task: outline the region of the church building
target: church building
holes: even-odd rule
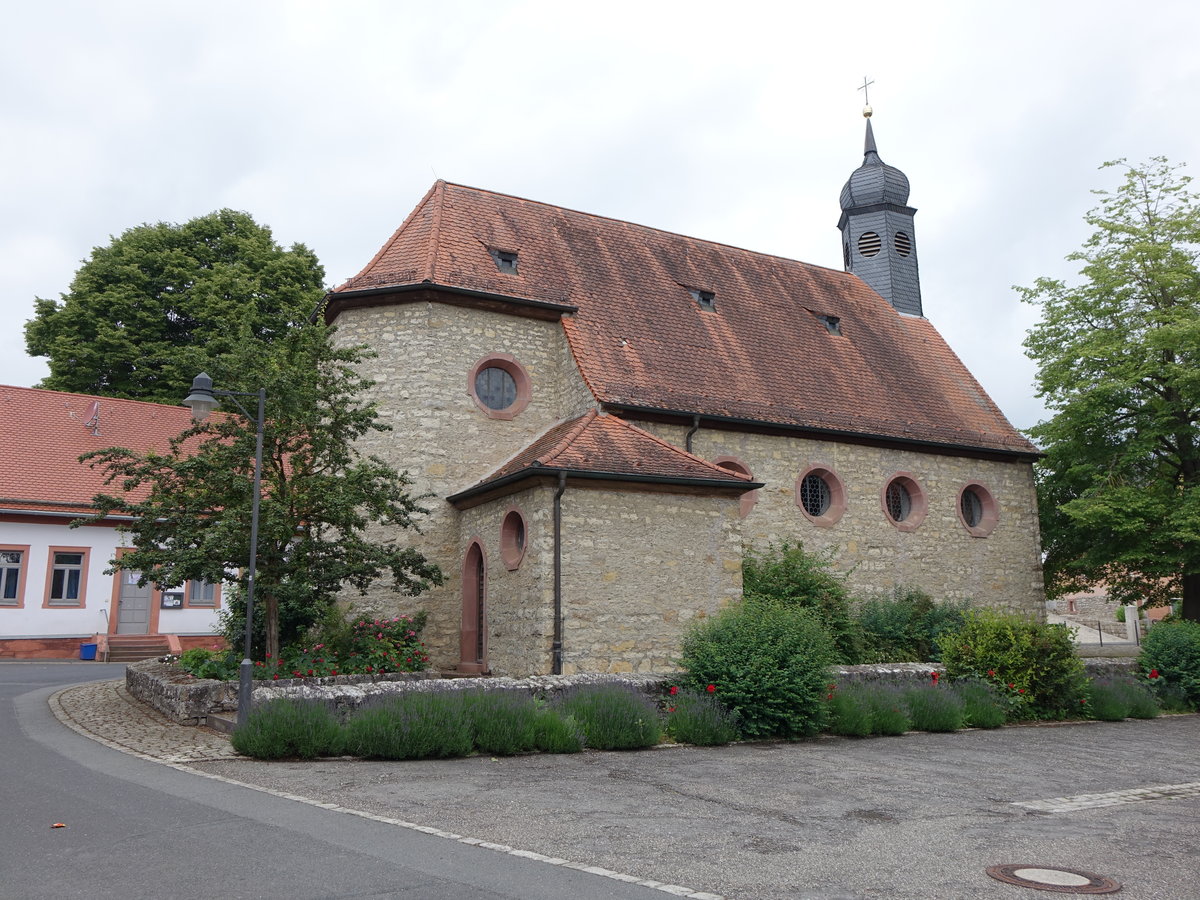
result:
[[[905,174],[881,160],[868,118],[864,159],[840,192],[844,272],[439,180],[362,271],[330,294],[325,311],[340,343],[367,345],[378,354],[364,365],[388,431],[374,435],[362,448],[409,472],[428,509],[420,534],[398,534],[443,567],[447,583],[415,600],[378,592],[356,602],[379,613],[428,609],[427,641],[436,667],[510,675],[670,670],[689,623],[740,598],[743,551],[786,541],[828,554],[857,594],[917,586],[939,600],[964,600],[1041,617],[1044,601],[1033,472],[1036,449],[1016,431],[923,314],[913,210]]]

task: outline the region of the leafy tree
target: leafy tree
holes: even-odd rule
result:
[[[1103,580],[1115,600],[1126,602],[1139,595],[1157,603],[1182,595],[1184,618],[1200,619],[1200,272],[1200,198],[1188,188],[1190,179],[1162,157],[1138,168],[1114,162],[1125,169],[1124,181],[1116,191],[1097,191],[1102,203],[1085,218],[1096,229],[1081,249],[1067,257],[1083,263],[1079,286],[1043,277],[1030,288],[1018,288],[1025,301],[1040,306],[1043,319],[1024,342],[1029,356],[1039,364],[1038,388],[1054,415],[1029,432],[1045,451],[1038,474],[1046,573],[1051,591],[1061,593]]]
[[[285,251],[274,241],[270,229],[259,225],[246,213],[224,209],[179,225],[163,223],[132,227],[105,247],[97,247],[79,269],[62,301],[37,298],[34,317],[25,324],[26,344],[30,355],[49,357],[50,373],[41,383],[42,388],[175,403],[197,372],[208,371],[219,385],[237,375],[229,366],[234,350],[248,342],[271,343],[293,323],[305,320],[322,298],[324,271],[314,254],[300,243]]]
[[[247,374],[244,381],[216,387],[250,392],[264,387],[267,398],[255,596],[256,616],[265,609],[265,650],[277,659],[281,645],[327,614],[344,584],[364,591],[374,581],[388,574],[395,589],[412,595],[442,580],[439,570],[415,550],[395,544],[396,531],[415,527],[415,517],[424,511],[406,490],[411,481],[375,457],[362,455],[354,442],[368,433],[385,431],[374,406],[359,399],[369,384],[354,368],[367,354],[363,348],[335,348],[323,322],[296,327],[279,338],[265,356],[259,344],[235,350],[230,368]],[[96,495],[97,518],[113,513],[135,517],[124,527],[134,547],[122,557],[121,566],[143,573],[143,581],[176,586],[188,580],[233,581],[244,592],[249,548],[256,425],[227,400],[224,414],[193,426],[171,441],[169,453],[138,453],[119,447],[86,454],[82,460],[105,471],[107,481],[121,492]],[[280,608],[286,609],[289,634],[280,634]],[[382,526],[387,539],[374,539],[368,533],[372,525]],[[254,414],[258,402],[250,398],[245,405]]]

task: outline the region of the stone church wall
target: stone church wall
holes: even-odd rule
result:
[[[424,608],[429,611],[428,644],[435,649],[432,662],[437,666],[452,666],[458,662],[458,630],[461,617],[461,564],[476,519],[460,521],[460,514],[443,498],[478,483],[552,425],[586,411],[594,402],[574,364],[560,323],[435,303],[423,302],[345,310],[337,316],[335,342],[340,345],[368,345],[378,354],[359,366],[363,374],[377,382],[372,393],[388,431],[368,434],[360,442],[361,449],[409,473],[412,495],[422,497],[429,514],[419,518],[420,533],[410,531],[388,536],[419,550],[443,568],[447,583],[416,598],[402,597],[377,584],[366,597],[348,596],[358,610],[391,614]],[[490,418],[477,407],[467,385],[472,367],[484,356],[501,353],[513,356],[528,373],[531,385],[530,404],[512,420]],[[499,544],[486,540],[490,574],[504,569],[490,564]]]
[[[741,523],[735,498],[635,491],[594,490],[569,486],[562,499],[563,523],[564,674],[583,672],[657,672],[673,670],[682,637],[693,619],[711,615],[741,596]]]
[[[756,481],[765,482],[743,523],[745,542],[760,549],[773,542],[801,541],[808,550],[831,553],[835,567],[848,574],[848,583],[856,594],[886,592],[897,586],[918,586],[938,600],[969,600],[1001,609],[1044,617],[1044,595],[1035,490],[1031,465],[1026,462],[1006,462],[806,439],[703,429],[693,436],[693,452],[709,460],[736,459],[749,469]],[[834,472],[844,484],[847,505],[840,521],[829,527],[810,522],[796,502],[797,477],[815,464]],[[897,473],[906,472],[923,488],[928,506],[926,518],[915,531],[904,532],[891,523],[883,510],[882,493],[886,483]],[[988,489],[998,506],[999,520],[989,537],[975,537],[968,533],[959,519],[957,507],[961,487],[974,481]],[[638,421],[634,423],[683,448],[686,428]]]

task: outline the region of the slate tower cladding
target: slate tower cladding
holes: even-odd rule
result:
[[[846,271],[858,276],[899,312],[923,317],[914,229],[915,208],[907,206],[910,188],[907,177],[898,169],[882,162],[876,147],[868,108],[863,114],[867,117],[864,162],[850,177],[841,191],[840,202],[842,212],[838,226],[842,233],[843,254]]]

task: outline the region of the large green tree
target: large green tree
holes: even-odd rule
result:
[[[324,270],[314,254],[300,243],[285,251],[274,240],[270,231],[245,213],[224,209],[179,225],[163,223],[132,227],[105,247],[97,247],[78,270],[68,292],[59,301],[37,298],[34,317],[24,326],[28,353],[49,358],[50,373],[39,386],[50,389],[176,403],[198,371],[207,371],[219,382],[237,376],[230,366],[235,349],[248,343],[269,344],[293,323],[305,320],[323,297]]]
[[[261,505],[255,588],[255,618],[266,617],[265,650],[277,658],[281,643],[280,610],[286,610],[284,642],[327,614],[345,584],[362,591],[379,578],[388,578],[395,590],[411,595],[442,579],[439,570],[414,549],[396,542],[423,511],[407,489],[411,481],[382,461],[359,451],[359,438],[388,429],[378,419],[374,405],[361,399],[370,384],[355,369],[366,353],[362,348],[335,348],[323,320],[289,329],[266,350],[251,345],[233,353],[231,368],[244,374],[238,382],[213,384],[218,389],[266,393]],[[103,469],[114,491],[96,496],[97,518],[112,513],[134,517],[123,527],[133,546],[121,559],[122,568],[142,572],[145,580],[173,587],[193,579],[235,582],[245,591],[251,527],[257,398],[242,399],[250,416],[243,415],[229,398],[222,401],[223,411],[172,439],[168,453],[140,453],[117,447],[88,454],[83,461]]]
[[[1182,596],[1182,616],[1200,620],[1200,208],[1200,198],[1189,189],[1190,179],[1162,157],[1140,166],[1109,162],[1125,172],[1117,190],[1096,192],[1102,201],[1085,219],[1095,230],[1082,248],[1067,258],[1083,263],[1078,285],[1045,278],[1020,291],[1024,300],[1041,307],[1042,319],[1024,342],[1029,356],[1039,364],[1038,389],[1054,416],[1029,432],[1046,453],[1038,466],[1040,509],[1050,591],[1060,593],[1103,580],[1117,601],[1145,597],[1156,603]]]

